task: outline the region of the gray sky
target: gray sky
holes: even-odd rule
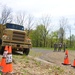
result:
[[[75,15],[75,0],[0,0],[0,4],[9,6],[10,7],[14,10],[17,11],[19,10],[26,11],[33,14],[34,16],[38,17],[42,15],[43,14],[49,14],[53,16],[70,16]]]
[[[68,18],[70,24],[73,25],[75,22],[74,23],[75,17],[75,0],[0,0],[0,6],[5,5],[6,5],[11,8],[13,8],[11,9],[15,12],[20,11],[24,11],[28,12],[28,13],[33,15],[33,16],[38,18],[42,16],[43,15],[51,15],[54,19],[53,20],[56,25],[58,18],[59,20],[61,16],[62,18],[62,16]]]

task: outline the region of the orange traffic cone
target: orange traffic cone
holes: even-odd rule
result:
[[[12,72],[12,50],[11,46],[9,46],[8,53],[6,59],[6,64],[2,71],[3,73]]]
[[[6,63],[6,58],[8,51],[8,46],[5,46],[4,52],[3,55],[0,66],[1,66],[3,69]]]
[[[10,58],[9,65],[9,72],[12,72],[13,68],[12,70],[12,48],[13,47],[9,46],[9,54]]]
[[[64,59],[64,63],[61,64],[65,65],[70,65],[68,56],[67,53]]]
[[[75,58],[72,66],[71,64],[71,66],[75,68]]]
[[[65,54],[68,55],[68,50],[67,51],[66,49]]]

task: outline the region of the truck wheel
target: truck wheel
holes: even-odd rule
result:
[[[30,51],[30,49],[26,48],[24,48],[23,53],[23,54],[28,55]]]
[[[5,47],[3,46],[0,51],[0,54],[3,54],[4,50]]]
[[[0,37],[0,46],[2,43],[2,39]]]

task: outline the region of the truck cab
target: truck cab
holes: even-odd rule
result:
[[[31,39],[28,38],[27,35],[26,31],[24,30],[24,26],[11,23],[7,23],[4,25],[0,24],[0,34],[1,32],[0,37],[0,45],[1,49],[0,47],[1,52],[3,52],[6,45],[9,45],[7,46],[11,45],[12,46],[12,50],[15,51],[21,51],[24,53],[22,54],[28,55],[31,47],[32,47]]]

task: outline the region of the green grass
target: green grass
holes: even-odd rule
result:
[[[44,47],[32,47],[35,48],[42,49],[45,50],[43,49],[48,50],[54,50],[54,48]]]
[[[75,50],[75,48],[66,48],[69,50]]]
[[[35,48],[46,50],[54,50],[54,48],[44,47],[32,47]],[[75,48],[67,48],[65,49],[71,50],[75,50]],[[62,49],[63,51],[63,48]],[[58,49],[57,48],[57,50],[58,50]]]
[[[38,52],[38,53],[34,51],[30,51],[29,55],[33,56],[34,57],[38,57],[42,55],[42,53]]]
[[[56,75],[59,75],[64,73],[65,71],[60,67],[56,66],[52,66],[52,70],[56,71],[54,72],[58,74],[54,74]]]

